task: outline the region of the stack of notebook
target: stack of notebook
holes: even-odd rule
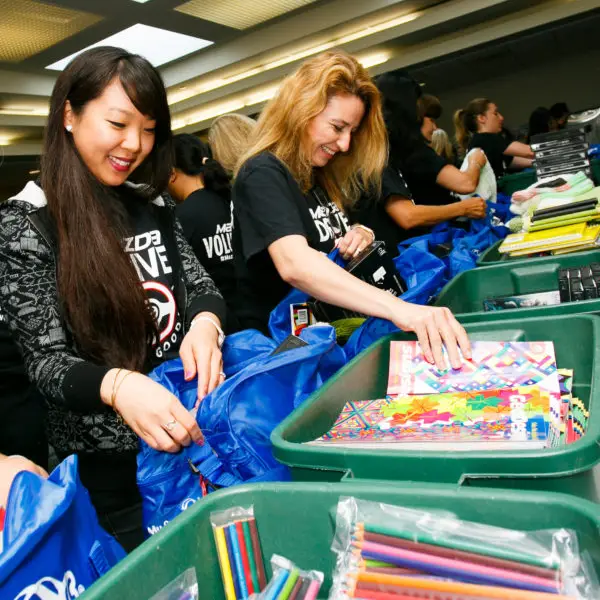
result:
[[[324,435],[308,444],[369,448],[401,447],[407,450],[451,451],[485,450],[517,450],[553,447],[576,440],[585,430],[587,418],[584,404],[571,396],[573,372],[557,370],[552,342],[473,342],[473,359],[464,363],[462,369],[441,371],[425,361],[418,342],[391,342],[389,379],[386,398],[348,401],[333,427]]]
[[[531,147],[535,155],[535,168],[538,179],[559,174],[565,174],[579,171],[583,171],[588,175],[592,175],[588,155],[589,144],[586,140],[585,129],[581,128],[570,128],[559,131],[535,135],[531,138]]]

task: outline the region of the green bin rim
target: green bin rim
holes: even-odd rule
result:
[[[422,459],[433,460],[442,456],[447,460],[457,461],[464,460],[467,454],[469,458],[486,459],[490,465],[501,465],[505,460],[526,459],[534,462],[538,470],[534,473],[511,472],[507,471],[482,473],[464,472],[461,481],[465,479],[514,477],[523,478],[537,475],[547,477],[561,477],[587,471],[600,461],[600,389],[596,392],[599,416],[595,423],[592,417],[592,405],[596,383],[593,373],[590,385],[590,418],[586,434],[574,443],[556,448],[526,450],[449,452],[389,450],[377,449],[377,456],[390,458],[394,457],[413,460]],[[333,460],[325,465],[318,463],[322,457],[336,458],[350,456],[354,459],[372,459],[372,449],[352,449],[310,445],[290,442],[285,439],[286,431],[295,421],[314,404],[319,402],[319,396],[324,392],[374,348],[389,343],[396,335],[390,334],[378,340],[355,357],[306,400],[273,430],[271,437],[274,455],[278,461],[292,467],[300,467],[326,471],[339,470],[351,475],[352,467],[332,466]],[[595,339],[594,352],[600,363],[600,317],[592,315],[568,315],[553,317],[558,320],[577,319],[588,322]],[[573,461],[572,467],[564,471],[555,471],[544,467],[543,463],[548,463],[549,458],[563,457],[572,454],[578,454],[577,461]],[[523,322],[547,320],[543,317],[497,321],[492,324],[521,329]],[[492,322],[464,323],[467,334],[471,330],[482,330]]]

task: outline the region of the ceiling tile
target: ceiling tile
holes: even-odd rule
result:
[[[318,0],[191,0],[174,9],[185,14],[240,30],[246,29],[315,2]]]
[[[63,8],[29,0],[0,0],[0,61],[13,62],[19,62],[44,50],[65,39],[102,20],[102,17],[90,13]]]

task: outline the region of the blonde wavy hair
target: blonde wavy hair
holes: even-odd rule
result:
[[[252,143],[238,163],[238,170],[246,160],[265,151],[270,151],[286,165],[305,193],[317,182],[324,188],[332,201],[342,208],[349,208],[360,196],[364,189],[376,193],[381,189],[381,175],[387,161],[388,153],[387,135],[382,113],[380,93],[365,68],[353,57],[342,51],[329,51],[306,61],[296,72],[283,81],[276,96],[268,103],[258,120]],[[339,94],[355,95],[363,101],[365,108],[364,116],[357,130],[352,136],[348,152],[337,154],[324,167],[313,170],[307,134],[309,123],[325,109],[330,98]]]
[[[208,132],[208,142],[215,160],[219,162],[229,173],[233,173],[240,157],[248,145],[250,138],[254,131],[256,126],[256,121],[245,115],[234,113],[229,113],[216,118],[213,122]]]

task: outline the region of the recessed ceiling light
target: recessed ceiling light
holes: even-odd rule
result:
[[[150,0],[132,0],[135,2],[141,3],[145,3],[149,1]]]
[[[46,67],[46,68],[59,71],[64,69],[72,59],[82,52],[94,47],[105,46],[114,46],[123,48],[130,52],[144,56],[156,67],[199,50],[212,44],[214,42],[161,29],[141,24],[136,24],[103,40],[89,46],[73,54]]]

